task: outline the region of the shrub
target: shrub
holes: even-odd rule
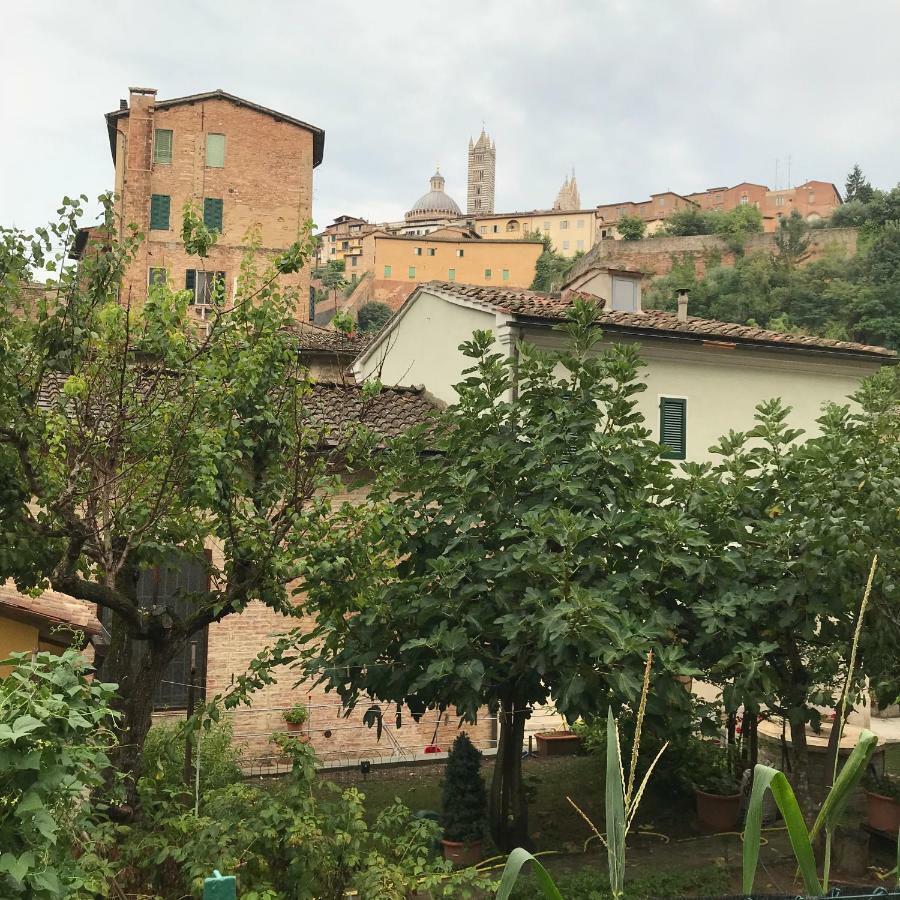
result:
[[[474,842],[482,839],[486,820],[486,789],[480,770],[482,755],[474,746],[466,733],[462,733],[455,739],[448,755],[443,788],[443,817],[444,839],[456,842]]]
[[[106,752],[116,741],[110,729],[116,718],[110,708],[115,686],[86,679],[86,661],[78,651],[69,650],[58,656],[45,651],[36,654],[14,653],[6,662],[14,667],[5,679],[0,679],[0,896],[5,898],[26,897],[36,900],[66,897],[91,897],[99,895],[108,869],[96,849],[107,829],[90,823],[90,791],[100,790],[110,763]]]
[[[359,309],[357,317],[357,326],[360,333],[373,333],[378,331],[392,316],[392,312],[389,306],[384,303],[373,301],[362,305]]]
[[[307,721],[308,717],[308,711],[306,707],[302,705],[297,705],[284,712],[283,717],[287,724],[301,725]]]

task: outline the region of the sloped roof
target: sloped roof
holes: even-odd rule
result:
[[[896,353],[886,348],[847,341],[777,332],[756,327],[689,316],[686,321],[679,320],[676,314],[657,310],[648,310],[641,312],[608,311],[601,316],[600,323],[603,329],[644,334],[648,336],[663,336],[723,341],[786,349],[821,351],[872,357],[887,361],[896,360]],[[467,285],[451,282],[429,282],[425,286],[446,294],[462,298],[487,309],[537,320],[556,321],[564,319],[577,294],[562,298],[538,292]],[[587,299],[598,299],[585,295]]]
[[[321,381],[314,384],[310,393],[303,400],[315,425],[328,429],[330,433],[329,443],[337,443],[342,432],[361,423],[385,440],[397,437],[415,426],[426,424],[443,405],[421,386],[399,386],[382,388],[377,394],[368,395],[361,384],[350,382],[331,382]]]
[[[354,332],[349,335],[332,328],[327,328],[310,323],[297,323],[294,330],[298,338],[298,347],[301,351],[345,353],[353,355],[358,354],[370,341],[373,335]]]
[[[88,635],[95,635],[101,633],[101,626],[92,604],[52,590],[45,590],[38,597],[33,598],[19,592],[11,581],[0,584],[0,615],[5,610],[24,615],[29,618],[38,619],[51,625],[66,625],[74,627]]]
[[[313,135],[313,167],[317,166],[322,162],[324,151],[324,130],[308,123],[219,89],[213,91],[193,94],[182,97],[155,101],[154,106],[158,109],[166,109],[174,106],[219,99],[271,116],[276,119],[310,131]],[[106,114],[110,145],[113,162],[116,158],[116,120],[130,114],[130,108],[116,110]]]

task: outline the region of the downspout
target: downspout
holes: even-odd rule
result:
[[[508,398],[514,403],[518,398],[519,392],[519,353],[518,344],[522,337],[522,330],[513,317],[498,314],[495,321],[495,330],[497,341],[505,351],[510,364],[512,381]]]

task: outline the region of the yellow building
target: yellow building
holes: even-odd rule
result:
[[[566,257],[571,257],[580,252],[587,252],[597,240],[596,210],[569,210],[551,209],[526,212],[497,214],[475,217],[474,229],[481,238],[488,240],[507,240],[521,238],[531,233],[549,236],[554,250]]]
[[[87,640],[102,631],[92,605],[60,593],[48,590],[34,598],[24,595],[17,591],[11,582],[0,583],[0,660],[8,658],[11,653],[46,650],[58,652],[72,645],[74,636],[80,636],[79,646],[84,646]],[[9,666],[0,666],[0,677],[4,677],[9,671]]]

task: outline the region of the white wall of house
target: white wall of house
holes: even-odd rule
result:
[[[777,396],[793,409],[789,424],[810,434],[818,433],[817,419],[825,402],[845,403],[864,378],[879,370],[879,362],[805,351],[735,347],[718,342],[643,338],[638,342],[646,365],[640,376],[648,388],[638,397],[638,406],[655,440],[659,440],[660,397],[687,398],[686,459],[703,462],[714,458],[707,450],[730,430],[742,431],[753,427],[756,405]],[[457,348],[476,329],[491,329],[502,336],[504,318],[491,312],[461,306],[423,291],[403,310],[387,340],[358,370],[358,377],[371,376],[380,364],[384,383],[423,384],[431,394],[450,404],[457,399],[452,388],[469,362]],[[543,349],[561,348],[564,336],[546,327],[524,326],[521,337]],[[509,338],[497,341],[497,350],[509,350]],[[610,340],[631,341],[635,338],[610,336]]]

